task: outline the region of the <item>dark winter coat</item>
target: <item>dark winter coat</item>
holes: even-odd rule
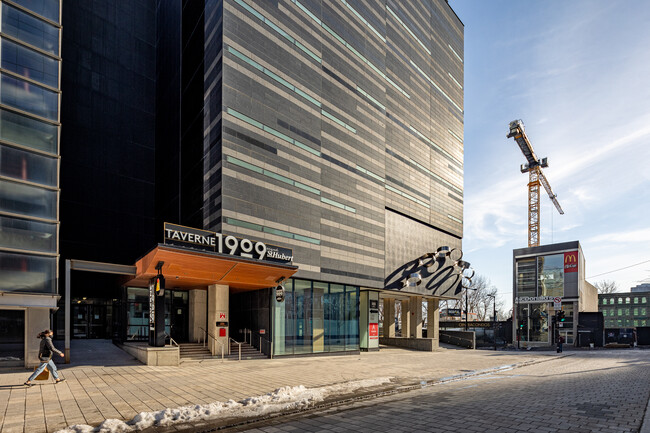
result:
[[[54,353],[61,354],[62,352],[55,348],[50,337],[46,336],[41,339],[39,351],[39,360],[43,362],[48,362],[52,357]]]

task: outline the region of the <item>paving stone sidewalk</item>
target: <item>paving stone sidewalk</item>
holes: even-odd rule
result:
[[[558,356],[553,352],[521,352],[443,349],[432,353],[417,352],[385,347],[380,352],[364,353],[359,355],[280,358],[269,360],[229,361],[211,360],[200,363],[183,364],[179,367],[150,367],[141,364],[107,341],[87,341],[73,341],[71,365],[59,364],[59,370],[66,381],[56,385],[51,381],[28,388],[22,385],[31,372],[23,369],[0,370],[0,433],[51,433],[74,424],[98,425],[106,419],[130,420],[141,411],[153,411],[193,404],[204,404],[217,401],[240,400],[247,397],[265,394],[283,386],[298,386],[315,387],[354,380],[384,377],[394,377],[406,381],[432,380],[469,372]]]

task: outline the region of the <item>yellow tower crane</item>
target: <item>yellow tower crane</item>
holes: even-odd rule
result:
[[[564,214],[555,194],[553,192],[549,183],[541,169],[548,166],[547,158],[540,159],[536,156],[531,144],[526,134],[522,120],[515,120],[509,123],[509,133],[506,138],[514,137],[522,152],[527,159],[527,163],[521,165],[521,173],[529,172],[528,195],[528,247],[540,246],[540,209],[539,202],[540,184],[543,185],[551,200],[560,214]]]

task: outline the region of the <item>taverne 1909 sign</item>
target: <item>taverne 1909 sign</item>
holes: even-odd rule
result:
[[[170,245],[174,245],[193,248],[213,252],[263,260],[286,263],[291,263],[293,259],[292,250],[290,249],[264,243],[260,241],[254,241],[244,238],[240,238],[230,235],[225,236],[219,233],[192,228],[164,222],[164,243]]]

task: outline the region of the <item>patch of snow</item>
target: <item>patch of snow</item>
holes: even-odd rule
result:
[[[107,419],[95,428],[88,425],[73,425],[55,433],[128,433],[140,431],[152,426],[165,426],[202,420],[212,420],[228,417],[256,417],[287,410],[293,410],[307,408],[321,402],[330,395],[354,392],[360,389],[381,385],[391,381],[389,377],[360,380],[314,388],[307,388],[302,385],[290,387],[283,387],[261,396],[247,398],[238,402],[231,400],[200,405],[193,405],[166,409],[154,412],[141,412],[131,420],[126,422],[115,419]]]
[[[19,361],[22,359],[17,357],[11,356],[6,356],[4,357],[0,357],[0,361]]]

